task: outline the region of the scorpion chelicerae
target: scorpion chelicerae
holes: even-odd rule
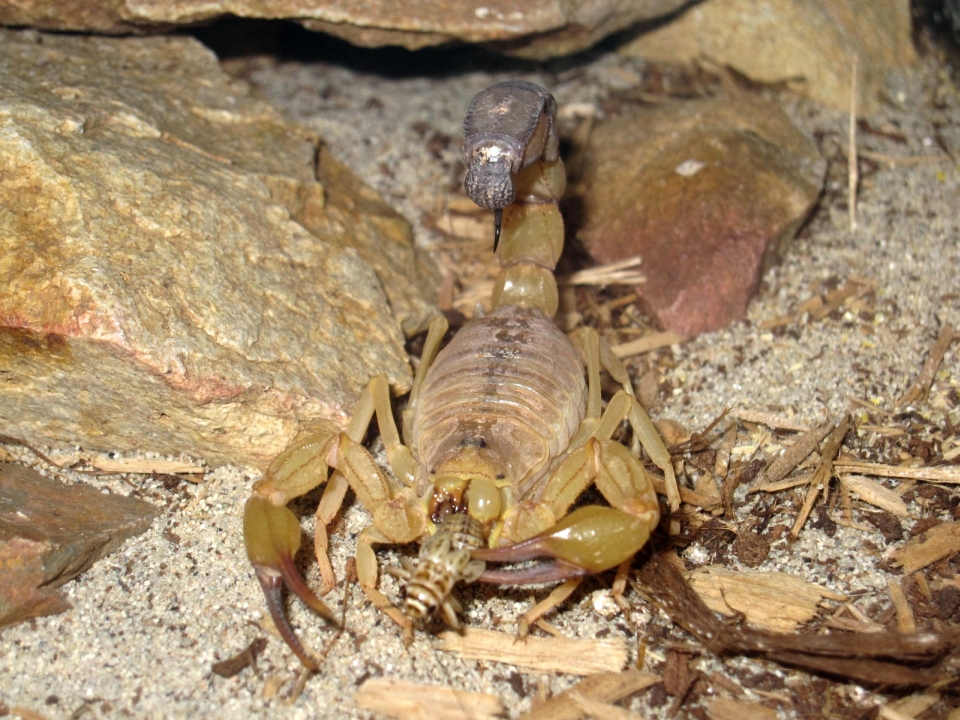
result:
[[[245,506],[245,545],[278,630],[306,668],[317,669],[317,660],[300,642],[285,616],[280,590],[283,584],[326,618],[331,613],[306,585],[292,560],[300,545],[300,522],[285,504],[327,481],[317,514],[316,547],[325,587],[333,586],[325,528],[339,508],[349,486],[372,515],[372,524],[360,534],[356,555],[358,579],[366,595],[412,636],[413,627],[438,611],[450,626],[457,628],[459,605],[452,593],[455,584],[478,581],[519,584],[565,581],[522,617],[520,631],[568,596],[583,576],[626,564],[645,543],[661,517],[656,494],[638,458],[612,436],[625,419],[677,496],[670,457],[651,421],[636,399],[625,368],[591,328],[580,330],[578,349],[553,323],[559,296],[553,271],[561,253],[565,231],[558,206],[566,181],[555,129],[556,102],[548,92],[528,82],[505,82],[483,91],[471,102],[464,124],[465,189],[476,204],[496,211],[495,248],[502,266],[493,293],[491,314],[471,320],[441,349],[448,322],[439,317],[431,323],[402,423],[404,444],[393,415],[386,377],[377,375],[363,391],[349,426],[343,431],[331,424],[289,447],[272,463]],[[376,544],[407,544],[421,542],[417,559],[387,570],[407,581],[402,610],[377,589]],[[395,480],[384,473],[361,443],[374,415]],[[580,494],[594,484],[610,506],[588,505],[568,512]],[[600,374],[603,368],[622,388],[602,407]],[[487,564],[535,559],[540,562],[520,569],[491,569]]]

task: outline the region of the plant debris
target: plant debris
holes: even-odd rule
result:
[[[455,653],[464,658],[487,660],[510,664],[541,671],[561,672],[573,675],[589,675],[600,672],[617,671],[627,663],[627,650],[624,638],[589,639],[576,639],[561,637],[542,638],[533,636],[520,640],[515,635],[486,629],[468,627],[461,633],[447,631],[439,636],[441,650]]]
[[[775,633],[751,627],[743,622],[728,623],[717,618],[670,560],[669,553],[658,553],[643,565],[633,586],[646,601],[660,608],[678,625],[694,636],[710,653],[721,656],[747,655],[764,658],[780,664],[857,682],[868,686],[897,688],[957,685],[960,680],[960,629],[954,628],[941,631],[906,634],[883,632],[861,632],[812,635]]]
[[[441,718],[452,720],[482,720],[503,717],[506,711],[498,697],[485,693],[456,690],[450,687],[423,684],[390,677],[382,677],[366,680],[354,696],[358,707],[362,709],[372,710],[400,720],[434,720]]]

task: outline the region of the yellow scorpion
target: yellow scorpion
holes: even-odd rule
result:
[[[467,193],[478,205],[495,210],[497,251],[502,268],[493,290],[491,314],[469,321],[442,350],[440,345],[449,325],[442,317],[432,322],[402,421],[403,443],[393,415],[386,376],[375,376],[363,392],[346,431],[330,425],[285,449],[256,484],[243,516],[246,547],[277,629],[306,668],[316,670],[318,661],[300,642],[285,615],[281,595],[282,584],[327,619],[331,613],[307,586],[292,560],[300,546],[301,525],[286,503],[327,482],[317,513],[316,548],[325,590],[334,586],[325,527],[335,515],[349,486],[373,517],[359,537],[356,558],[358,579],[365,594],[412,638],[413,628],[438,611],[450,627],[460,627],[454,585],[476,581],[515,584],[566,581],[521,618],[520,632],[570,594],[583,576],[626,565],[644,544],[660,519],[658,500],[646,472],[634,454],[611,437],[625,419],[671,488],[676,488],[670,457],[651,421],[635,397],[625,368],[592,328],[579,331],[579,349],[551,322],[559,303],[553,271],[563,249],[564,227],[558,204],[567,183],[555,129],[556,100],[536,84],[511,81],[484,90],[472,101],[463,126]],[[402,610],[377,589],[376,544],[408,544],[420,541],[418,558],[388,571],[406,580]],[[361,444],[374,414],[394,479],[385,474]],[[594,484],[610,506],[588,505],[569,512],[579,495]],[[608,372],[622,388],[602,407],[600,369]],[[522,569],[488,569],[486,564],[537,559],[538,563]]]

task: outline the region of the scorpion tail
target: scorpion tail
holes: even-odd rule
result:
[[[495,233],[493,251],[496,254],[499,243],[501,232],[503,212],[503,208],[494,208]]]

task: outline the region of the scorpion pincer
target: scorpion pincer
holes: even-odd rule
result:
[[[300,523],[285,504],[327,481],[317,513],[316,548],[325,590],[334,584],[325,533],[349,486],[373,517],[359,537],[356,558],[359,582],[367,597],[401,626],[409,640],[415,627],[438,611],[451,627],[460,627],[454,585],[478,581],[513,584],[565,581],[521,618],[520,631],[566,598],[584,576],[627,564],[645,543],[661,517],[656,494],[637,456],[611,437],[625,419],[652,460],[664,473],[672,504],[678,495],[669,453],[634,393],[626,370],[592,328],[579,331],[579,349],[551,322],[559,303],[553,271],[561,253],[565,230],[558,205],[566,180],[555,129],[555,100],[545,90],[527,82],[506,82],[485,90],[472,101],[465,122],[466,193],[479,205],[504,212],[498,257],[502,268],[493,290],[491,314],[470,321],[441,349],[448,322],[439,317],[432,322],[402,421],[403,442],[392,412],[386,377],[377,375],[363,391],[349,426],[343,432],[331,424],[287,448],[270,466],[245,506],[245,544],[275,624],[306,668],[317,669],[317,659],[302,646],[285,615],[280,592],[283,584],[326,618],[332,614],[306,585],[292,561],[300,543]],[[417,559],[387,570],[407,581],[401,610],[377,589],[376,544],[407,544],[421,542]],[[361,443],[374,415],[395,480],[384,473]],[[610,505],[586,505],[569,512],[579,495],[593,484]],[[600,372],[605,369],[621,387],[603,408]],[[538,559],[525,568],[491,569],[486,564]]]

